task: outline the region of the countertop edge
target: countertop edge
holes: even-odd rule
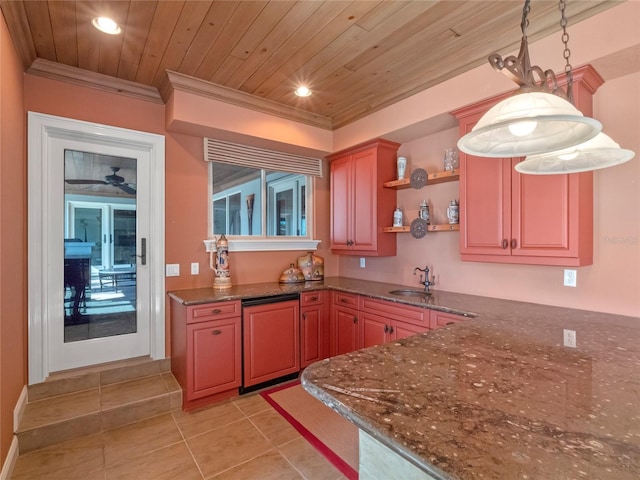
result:
[[[437,480],[455,480],[455,478],[447,474],[421,457],[413,453],[410,449],[404,448],[399,444],[391,440],[363,418],[355,414],[353,410],[341,403],[338,399],[315,384],[306,380],[303,372],[301,376],[301,384],[304,390],[343,417],[368,434],[373,438],[421,470],[422,470]]]

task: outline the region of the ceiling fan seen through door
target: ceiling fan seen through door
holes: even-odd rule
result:
[[[80,179],[65,179],[65,182],[72,185],[78,185],[82,184],[89,185],[111,185],[120,189],[126,193],[132,195],[136,195],[136,190],[130,184],[126,183],[124,178],[116,174],[120,169],[120,167],[110,167],[113,173],[104,177],[104,180]]]

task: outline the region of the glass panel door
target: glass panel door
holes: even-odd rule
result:
[[[136,192],[137,163],[135,159],[116,157],[72,150],[65,150],[65,183],[64,294],[64,343],[136,333],[138,329],[136,310]]]

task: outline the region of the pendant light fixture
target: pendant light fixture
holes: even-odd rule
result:
[[[600,169],[621,164],[633,158],[635,154],[632,150],[623,149],[607,135],[601,132],[597,136],[583,144],[564,150],[535,155],[527,156],[525,160],[516,164],[515,170],[524,174],[557,174],[576,173]]]
[[[526,30],[529,24],[530,0],[525,0],[521,23],[522,38],[518,57],[510,56],[504,59],[498,54],[492,54],[488,60],[494,69],[502,71],[520,87],[516,94],[500,102],[486,112],[471,131],[459,140],[458,148],[468,154],[485,157],[506,158],[540,154],[564,149],[581,144],[595,137],[603,129],[599,121],[584,116],[572,103],[572,73],[568,58],[569,51],[567,47],[566,20],[564,13],[564,0],[560,0],[562,14],[563,38],[567,63],[567,90],[566,94],[558,85],[554,72],[550,70],[543,71],[539,66],[531,66],[529,55]]]

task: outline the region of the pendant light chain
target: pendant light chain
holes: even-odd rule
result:
[[[529,25],[529,21],[528,16],[530,12],[530,0],[525,0],[525,3],[523,7],[523,10],[521,22],[521,30],[523,37],[527,37],[526,32],[527,28]]]
[[[565,71],[567,79],[567,96],[569,101],[573,104],[573,94],[572,90],[573,80],[572,67],[570,63],[570,58],[571,52],[568,46],[569,36],[567,29],[567,20],[565,12],[566,6],[566,0],[559,0],[559,7],[561,15],[560,25],[562,29],[562,43],[564,44],[563,57],[566,60]]]

